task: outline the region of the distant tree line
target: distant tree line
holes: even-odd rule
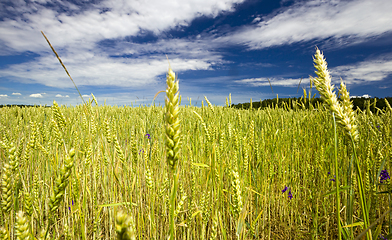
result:
[[[254,102],[233,104],[232,103],[231,107],[244,110],[251,109],[255,110],[259,109],[272,108],[282,108],[287,110],[316,109],[323,107],[323,100],[320,98],[302,98],[281,98],[267,99]],[[351,98],[351,102],[353,103],[353,109],[362,111],[367,110],[377,114],[378,112],[386,110],[392,106],[392,97],[380,98],[375,97],[373,98],[367,98],[362,97],[358,98]],[[30,105],[12,105],[8,104],[6,105],[0,105],[0,108],[7,107],[18,107],[22,108],[29,107],[50,107],[52,106]],[[387,104],[388,101],[389,107]]]
[[[0,105],[0,108],[7,107],[18,107],[22,108],[33,107],[51,107],[49,106],[48,106],[44,105],[46,106],[38,105],[25,105],[21,104],[15,105],[8,104],[6,105]]]
[[[251,109],[258,110],[256,109],[275,108],[280,108],[296,110],[305,109],[317,109],[323,106],[324,101],[320,98],[302,98],[278,98],[261,100],[256,102],[241,103],[237,104],[233,104],[230,106],[239,109]],[[367,98],[362,97],[358,98],[351,98],[354,110],[362,110],[360,111],[368,110],[373,113],[377,113],[381,111],[384,111],[392,106],[392,97],[380,98],[375,97],[373,98]],[[388,107],[387,101],[390,105]]]

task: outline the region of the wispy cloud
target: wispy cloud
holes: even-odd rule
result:
[[[55,45],[65,49],[68,46],[73,49],[78,48],[93,49],[96,43],[104,39],[112,39],[123,38],[129,36],[135,36],[141,33],[140,31],[150,31],[157,35],[164,31],[188,25],[195,17],[204,16],[214,17],[223,11],[234,11],[234,4],[243,2],[243,0],[192,0],[188,1],[174,0],[161,1],[159,0],[147,0],[145,1],[103,1],[98,4],[93,4],[80,6],[67,2],[57,9],[57,3],[55,7],[49,8],[42,4],[33,2],[28,4],[17,5],[13,9],[17,14],[23,13],[23,18],[18,17],[0,23],[0,29],[2,33],[2,39],[7,47],[15,51],[23,52],[34,49],[36,51],[47,51],[46,43],[42,38],[40,31],[43,30]],[[62,13],[63,9],[72,13],[70,14]],[[29,39],[25,39],[26,34],[30,36]]]
[[[314,1],[300,1],[296,3],[288,8],[283,8],[278,11],[267,16],[256,16],[254,22],[256,24],[238,29],[234,34],[230,33],[215,40],[222,42],[229,42],[237,44],[243,44],[249,47],[249,49],[259,49],[284,45],[301,42],[327,39],[331,37],[332,41],[329,47],[340,47],[350,44],[356,44],[392,31],[392,14],[390,14],[392,7],[392,1],[370,1],[366,0],[344,1],[339,1],[335,0],[331,1],[316,0]]]
[[[64,96],[60,94],[58,94],[54,97],[61,98],[69,98],[69,95],[66,95]]]
[[[371,1],[367,0],[323,0],[301,1],[280,0],[280,6],[271,13],[257,15],[259,8],[250,10],[256,15],[243,17],[230,13],[248,5],[269,6],[272,1],[261,4],[254,4],[261,1],[227,0],[174,0],[118,1],[104,0],[93,3],[84,1],[37,0],[33,1],[10,1],[6,5],[0,2],[0,56],[23,56],[27,53],[34,53],[34,59],[28,62],[3,65],[0,70],[0,78],[11,81],[8,86],[2,85],[2,93],[23,92],[27,97],[32,92],[48,91],[47,96],[43,93],[31,94],[30,97],[42,98],[35,101],[53,101],[53,96],[63,103],[81,101],[80,96],[74,97],[73,92],[58,88],[69,88],[74,90],[74,86],[40,33],[42,29],[60,56],[77,85],[83,93],[94,92],[100,101],[123,103],[150,101],[157,91],[164,89],[164,80],[169,64],[179,76],[183,96],[202,97],[205,93],[211,101],[226,97],[228,92],[244,94],[247,99],[252,87],[269,87],[268,76],[272,86],[291,87],[296,91],[301,76],[307,77],[311,65],[313,50],[308,52],[309,69],[289,68],[276,73],[276,69],[285,66],[294,66],[295,51],[286,54],[280,51],[292,46],[312,48],[316,45],[328,54],[330,48],[341,48],[382,37],[392,32],[392,2],[388,0]],[[348,84],[361,85],[383,80],[391,74],[392,58],[385,56],[330,68],[334,83],[338,83],[341,77]],[[34,87],[29,94],[17,88],[27,83]],[[267,95],[253,90],[255,95]],[[8,98],[19,101],[22,97]],[[248,89],[242,91],[239,86]],[[107,94],[100,90],[107,89]],[[203,23],[199,24],[199,16]]]
[[[329,69],[332,79],[333,84],[340,84],[341,79],[348,85],[355,85],[374,84],[374,82],[381,81],[388,77],[388,76],[392,75],[392,55],[388,54],[377,57],[352,64],[351,64],[330,68]],[[269,78],[272,86],[298,86],[300,79],[284,78]],[[237,80],[234,82],[238,83],[245,84],[253,86],[269,86],[268,78],[264,77],[262,78],[253,78]]]
[[[4,94],[0,94],[0,97],[8,97],[8,95]]]
[[[374,84],[374,82],[381,81],[390,75],[392,75],[392,55],[385,55],[372,59],[370,59],[353,64],[336,67],[331,69],[331,75],[335,77],[340,80],[341,76],[342,80],[348,84]],[[335,82],[339,81],[335,79]]]
[[[158,0],[150,0],[141,2],[128,2],[104,1],[97,5],[84,7],[68,3],[62,6],[73,14],[66,14],[55,8],[48,8],[39,3],[24,4],[21,8],[23,12],[23,18],[18,17],[0,22],[0,40],[7,52],[0,51],[0,55],[8,55],[26,51],[31,51],[41,54],[34,61],[10,66],[0,71],[0,77],[13,77],[24,83],[39,83],[47,86],[65,88],[73,86],[42,36],[39,30],[43,30],[59,54],[78,86],[86,85],[103,86],[140,87],[156,85],[159,78],[167,72],[168,64],[165,54],[168,54],[171,66],[178,72],[190,70],[205,70],[210,69],[212,65],[222,62],[222,57],[212,50],[211,42],[204,40],[197,41],[184,39],[159,40],[155,43],[137,44],[124,41],[126,37],[135,36],[148,32],[158,35],[168,30],[186,26],[196,17],[204,15],[214,17],[223,11],[234,11],[233,5],[244,0],[216,1],[204,0],[180,1],[174,0],[162,2]],[[113,42],[110,48],[104,47],[107,40]],[[12,11],[19,12],[18,8],[14,7]],[[171,9],[163,12],[162,9]],[[132,58],[128,58],[131,53]]]
[[[270,83],[271,83],[272,86],[289,86],[291,87],[295,86],[299,86],[298,85],[301,79],[300,78],[296,79],[282,78],[269,78],[269,82],[268,80],[268,78],[262,77],[264,78],[252,78],[237,80],[235,81],[236,83],[249,85],[254,87],[265,86],[270,86]]]
[[[99,56],[92,54],[83,54],[81,53],[70,58],[66,57],[63,60],[69,72],[78,86],[86,85],[104,86],[141,87],[150,86],[156,84],[159,76],[167,73],[168,65],[167,59],[163,55],[158,59],[145,58],[139,59],[115,58],[111,58]],[[65,88],[72,88],[73,85],[56,58],[47,56],[36,60],[37,61],[13,65],[6,69],[0,70],[0,76],[13,76],[18,78],[24,83],[40,83],[47,86]],[[177,72],[189,70],[205,70],[210,68],[212,59],[192,59],[170,58],[170,64]]]
[[[12,95],[19,95],[19,96],[23,94],[19,93],[12,93]]]
[[[42,94],[38,93],[36,94],[31,94],[30,97],[35,98],[43,98]]]
[[[350,96],[350,98],[368,98],[372,97],[368,94],[365,94],[361,96]]]
[[[331,38],[340,41],[339,46],[344,45],[345,38],[349,38],[351,44],[360,42],[374,36],[378,36],[392,30],[391,1],[368,1],[364,0],[348,1],[300,1],[288,8],[284,7],[267,16],[255,16],[253,24],[236,28],[228,28],[226,35],[222,36],[214,33],[205,33],[193,39],[159,39],[155,42],[140,44],[127,41],[126,37],[142,35],[146,32],[150,32],[158,36],[168,30],[187,26],[195,18],[202,15],[213,17],[225,11],[233,11],[236,3],[241,3],[242,0],[223,1],[195,0],[180,3],[175,0],[162,2],[158,0],[149,0],[138,3],[134,2],[103,1],[95,5],[80,5],[64,2],[61,7],[68,10],[71,14],[66,14],[56,7],[48,8],[41,2],[24,3],[20,6],[15,6],[9,10],[15,14],[23,12],[23,18],[16,17],[0,22],[0,42],[8,52],[0,52],[0,54],[13,54],[17,52],[32,51],[41,54],[32,62],[16,64],[0,70],[0,77],[12,77],[23,83],[39,83],[51,87],[72,88],[73,84],[69,79],[40,34],[40,30],[44,30],[61,57],[78,86],[114,86],[140,88],[157,85],[161,76],[165,76],[167,69],[167,61],[164,55],[168,53],[171,67],[178,72],[193,70],[211,70],[213,66],[227,63],[216,49],[229,44],[242,44],[252,50],[301,42]],[[355,71],[347,67],[339,70],[353,76]],[[263,63],[261,67],[271,67],[273,64]],[[376,79],[381,78],[382,72],[372,77]],[[292,80],[288,79],[281,83],[285,86]],[[171,11],[161,11],[168,8]],[[109,45],[104,41],[110,41]]]

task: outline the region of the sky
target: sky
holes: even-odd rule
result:
[[[200,105],[205,95],[212,104],[224,106],[229,95],[233,104],[267,99],[303,96],[303,89],[310,90],[309,76],[316,77],[313,59],[317,47],[322,51],[327,61],[333,84],[338,87],[342,79],[346,84],[351,96],[392,97],[392,0],[185,0],[12,0],[1,0],[0,5],[0,104],[52,105],[53,101],[63,105],[72,106],[83,103],[78,92],[41,33],[43,31],[60,57],[86,102],[94,93],[99,105],[150,105],[156,93],[166,89],[166,75],[170,66],[178,77],[182,105]],[[165,93],[159,93],[154,103],[164,105]],[[318,91],[312,89],[312,95]]]

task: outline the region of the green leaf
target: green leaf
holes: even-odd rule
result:
[[[200,213],[200,215],[202,211],[200,210],[197,211],[191,215],[191,219],[193,219],[196,215]]]
[[[348,225],[343,226],[343,228],[346,228],[359,226],[363,227],[364,223],[362,222],[355,222],[357,223],[353,223]]]
[[[383,170],[387,157],[386,158],[385,156],[381,162],[380,166],[378,170],[376,178],[378,182],[378,179],[380,176],[382,170]]]
[[[352,187],[348,186],[344,186],[340,188],[339,187],[339,192],[345,191],[350,189]],[[336,189],[332,190],[332,191],[327,193],[321,196],[325,196],[324,197],[332,194],[336,194]]]
[[[388,190],[388,191],[377,192],[376,194],[381,194],[392,193],[392,190]]]
[[[200,163],[193,163],[191,164],[195,166],[209,168],[210,166],[206,164]]]

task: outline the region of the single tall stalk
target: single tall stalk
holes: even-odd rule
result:
[[[176,82],[174,73],[169,67],[166,84],[167,84],[166,92],[167,96],[165,100],[165,112],[164,114],[166,139],[165,143],[166,147],[166,155],[167,161],[171,174],[173,177],[173,182],[171,195],[170,202],[170,239],[173,240],[175,239],[175,225],[174,218],[176,194],[177,193],[178,183],[179,174],[177,173],[178,169],[177,169],[179,157],[179,151],[181,144],[181,138],[180,125],[178,100],[179,98],[179,86],[178,79]]]
[[[175,210],[176,202],[175,204],[177,190],[178,188],[178,183],[179,173],[176,174],[174,171],[173,175],[174,179],[173,180],[173,184],[171,192],[170,203],[170,239],[173,240],[175,239],[175,224],[174,220],[175,214]]]
[[[339,240],[343,239],[342,238],[342,230],[340,222],[340,205],[339,186],[340,186],[339,181],[338,159],[337,154],[337,142],[336,125],[335,116],[333,112],[332,114],[333,118],[334,132],[334,149],[335,167],[335,174],[336,192],[337,204],[336,211],[338,227],[338,234]]]
[[[346,135],[351,141],[355,163],[355,169],[357,174],[358,190],[360,197],[360,205],[362,210],[364,227],[366,230],[369,225],[369,216],[365,196],[365,191],[361,174],[359,163],[356,152],[356,146],[355,142],[359,140],[359,135],[355,121],[355,114],[352,109],[352,105],[349,94],[344,83],[342,81],[339,90],[342,102],[339,102],[334,91],[334,87],[331,83],[331,78],[328,71],[326,62],[323,55],[317,47],[314,59],[314,65],[316,69],[317,78],[311,78],[324,101],[325,101],[330,111],[336,116],[337,122],[343,128]],[[339,210],[339,193],[337,157],[335,151],[335,157],[336,167],[335,171],[336,175],[337,197],[338,207],[337,205],[338,217],[339,239],[341,239],[341,232]],[[367,239],[370,240],[372,239],[371,229],[367,233]]]
[[[357,175],[357,179],[358,187],[360,198],[360,203],[362,211],[364,224],[364,228],[367,229],[370,224],[369,220],[369,216],[365,195],[365,191],[364,187],[361,173],[359,165],[359,162],[356,151],[354,139],[352,137],[351,140],[352,144],[355,163],[355,167]],[[371,228],[370,230],[366,233],[367,235],[367,239],[373,240],[372,239]]]

